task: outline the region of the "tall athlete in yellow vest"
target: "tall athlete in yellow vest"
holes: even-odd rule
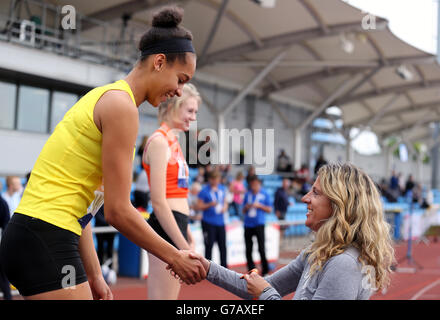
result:
[[[165,8],[153,17],[153,27],[143,35],[139,45],[141,56],[138,62],[124,80],[93,89],[78,101],[66,114],[46,143],[33,168],[31,176],[20,203],[3,235],[0,251],[0,258],[8,278],[26,299],[112,299],[112,293],[103,278],[93,242],[90,224],[84,217],[94,197],[94,192],[104,180],[105,216],[107,221],[132,241],[170,265],[175,273],[186,283],[193,284],[205,278],[206,273],[199,260],[190,257],[190,251],[180,251],[156,234],[130,202],[133,151],[138,131],[138,107],[144,100],[155,106],[175,95],[181,96],[183,85],[192,78],[196,65],[196,58],[192,44],[192,34],[187,30],[178,26],[182,19],[183,10],[175,8]]]

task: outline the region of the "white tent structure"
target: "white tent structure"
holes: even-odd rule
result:
[[[373,131],[380,139],[395,136],[407,143],[418,140],[430,140],[429,145],[434,146],[427,124],[440,121],[440,68],[434,55],[422,51],[397,38],[388,28],[388,22],[384,19],[372,16],[340,0],[179,0],[174,1],[152,0],[113,0],[109,1],[63,0],[44,1],[43,14],[48,7],[59,11],[62,5],[73,5],[77,12],[87,16],[77,26],[76,34],[66,40],[76,48],[75,57],[85,59],[95,56],[101,62],[125,69],[137,59],[133,49],[146,27],[150,24],[152,13],[162,6],[175,4],[185,9],[183,25],[193,32],[195,48],[198,54],[198,65],[194,81],[214,83],[236,89],[236,95],[226,105],[214,106],[207,97],[203,97],[215,117],[218,130],[226,127],[225,116],[235,109],[247,95],[254,95],[258,99],[266,101],[291,131],[295,154],[295,168],[299,167],[302,159],[301,148],[304,130],[330,106],[338,106],[342,111],[343,126],[341,131],[349,143],[353,137],[348,134],[353,127]],[[278,108],[278,102],[306,110],[308,115],[298,126]],[[15,17],[18,4],[25,1],[31,7],[42,1],[13,0],[8,4],[10,17]],[[348,145],[346,158],[350,160],[350,142]],[[79,36],[89,41],[78,41]]]

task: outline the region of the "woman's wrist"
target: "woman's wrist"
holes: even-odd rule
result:
[[[96,272],[92,274],[87,274],[88,282],[92,284],[98,281],[104,280],[104,278],[101,270],[100,268],[99,272]]]
[[[261,298],[261,295],[268,291],[272,288],[269,284],[268,286],[267,286],[263,289],[259,295]]]

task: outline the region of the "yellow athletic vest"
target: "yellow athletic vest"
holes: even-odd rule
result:
[[[94,192],[100,185],[102,181],[101,147],[102,135],[94,123],[93,113],[96,103],[107,90],[121,90],[127,92],[135,104],[133,93],[125,80],[120,80],[113,83],[93,89],[80,99],[65,115],[45,144],[33,168],[32,173],[16,212],[40,219],[52,224],[80,235],[82,230],[78,220],[87,213],[87,209],[94,198]]]

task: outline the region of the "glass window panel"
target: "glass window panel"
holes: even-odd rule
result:
[[[77,94],[68,93],[64,92],[54,91],[52,97],[51,121],[51,133],[55,129],[56,125],[61,121],[67,111],[77,102],[78,98]]]
[[[16,96],[16,85],[11,83],[3,82],[0,81],[0,95],[1,99],[0,108],[0,128],[14,129],[15,112]]]
[[[47,127],[49,103],[49,90],[45,89],[28,86],[19,86],[18,122],[17,127],[18,130],[41,132],[47,132]]]

